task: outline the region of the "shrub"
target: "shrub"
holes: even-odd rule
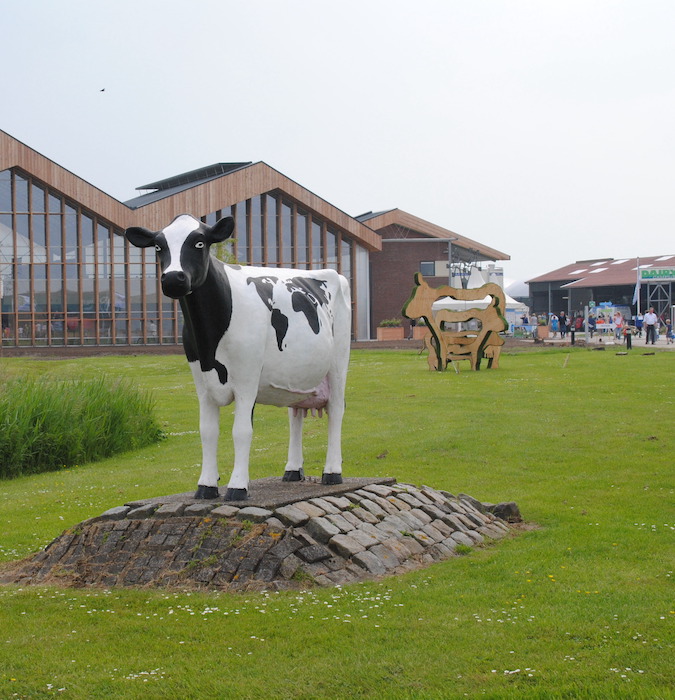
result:
[[[384,319],[379,323],[379,327],[400,327],[402,324],[402,320],[399,318],[393,318],[389,319]]]
[[[101,377],[90,381],[64,381],[28,379],[22,378],[8,381],[0,393],[0,477],[8,478],[58,469],[97,460],[158,441],[162,435],[154,416],[154,404],[149,394],[142,392],[129,383]]]

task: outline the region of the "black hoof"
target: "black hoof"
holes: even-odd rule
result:
[[[322,485],[333,485],[342,484],[343,480],[341,474],[329,473],[323,473],[322,478]]]
[[[287,482],[304,481],[304,471],[301,467],[301,469],[297,471],[291,470],[286,470],[282,478],[282,481]]]
[[[241,488],[228,488],[225,497],[224,501],[242,501],[247,500],[248,496],[247,489]]]
[[[198,485],[198,488],[194,496],[195,499],[202,499],[204,500],[215,499],[219,497],[219,492],[218,487],[214,487],[201,485]]]

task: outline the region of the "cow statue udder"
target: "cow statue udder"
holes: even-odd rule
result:
[[[211,227],[185,213],[159,232],[140,227],[129,227],[124,234],[133,245],[142,248],[154,246],[160,263],[162,292],[170,298],[179,299],[184,318],[183,339],[185,353],[193,375],[200,406],[200,431],[203,459],[195,498],[210,499],[218,497],[217,449],[220,407],[235,402],[233,429],[234,465],[224,500],[244,500],[248,497],[249,467],[253,410],[256,403],[289,407],[290,439],[283,481],[303,480],[302,423],[307,410],[328,411],[328,444],[322,484],[342,484],[341,428],[345,404],[345,387],[351,339],[351,305],[348,281],[334,270],[306,270],[252,267],[225,264],[210,255],[210,246],[231,237],[235,225],[232,217],[224,217]]]

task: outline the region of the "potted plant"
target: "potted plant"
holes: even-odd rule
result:
[[[385,319],[380,322],[377,329],[377,340],[400,340],[404,339],[404,330],[401,319],[397,318],[393,318],[389,319]]]

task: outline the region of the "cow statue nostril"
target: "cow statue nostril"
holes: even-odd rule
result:
[[[184,271],[173,271],[168,273],[164,273],[161,277],[161,282],[163,293],[172,298],[178,298],[187,295],[192,291],[190,278]]]

